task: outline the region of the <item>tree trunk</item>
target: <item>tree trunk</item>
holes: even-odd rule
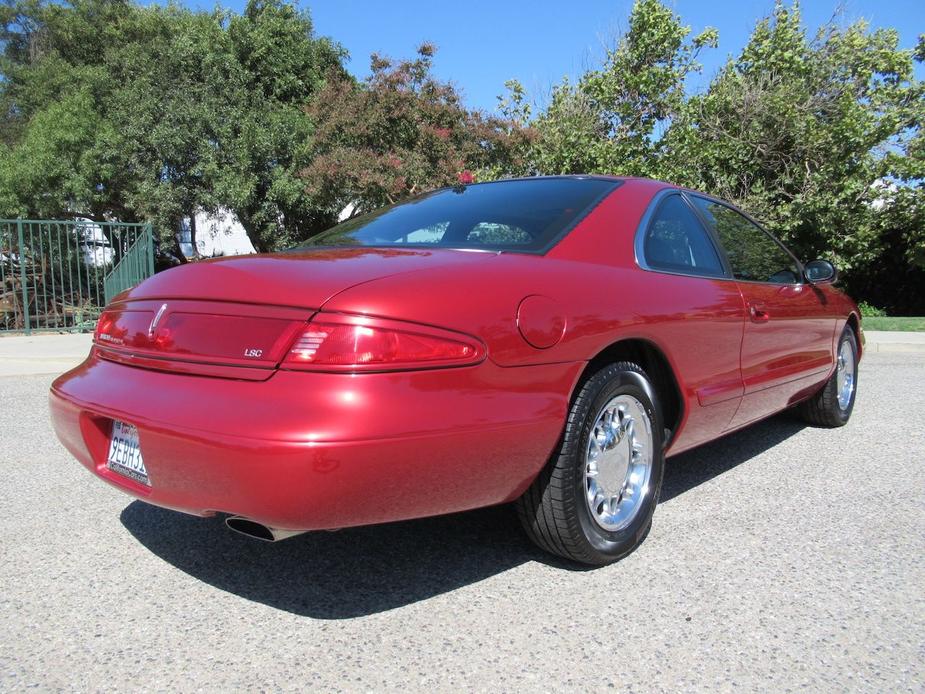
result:
[[[248,237],[257,253],[264,253],[268,252],[268,249],[262,241],[257,229],[250,220],[238,214],[238,220],[242,225]]]
[[[197,230],[195,212],[194,210],[190,215],[190,222],[189,226],[190,232],[190,241],[192,249],[192,258],[197,259],[201,256],[198,250],[197,237]]]
[[[170,220],[169,224],[173,231],[172,237],[174,242],[174,248],[175,254],[180,263],[184,264],[188,262],[187,258],[183,252],[180,229],[180,220]]]

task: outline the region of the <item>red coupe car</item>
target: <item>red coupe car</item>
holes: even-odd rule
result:
[[[595,176],[520,179],[442,189],[343,223],[287,252],[193,263],[157,275],[117,297],[102,313],[88,360],[53,383],[49,399],[58,438],[83,465],[107,482],[147,502],[199,516],[226,514],[229,527],[269,541],[308,531],[401,520],[515,501],[528,535],[544,549],[580,563],[602,565],[628,554],[643,540],[652,522],[667,458],[793,406],[813,425],[842,426],[852,414],[862,339],[858,307],[833,285],[836,269],[826,261],[801,262],[746,214],[719,199],[652,180]]]

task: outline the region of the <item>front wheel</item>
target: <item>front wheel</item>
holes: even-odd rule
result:
[[[592,565],[608,564],[630,553],[643,541],[649,530],[661,486],[664,468],[664,431],[655,391],[645,373],[638,365],[628,362],[618,362],[602,368],[584,382],[571,406],[562,440],[556,452],[532,485],[517,502],[519,516],[530,538],[543,549],[571,560]]]
[[[850,327],[846,327],[840,339],[836,356],[836,369],[823,388],[813,397],[799,405],[799,413],[804,420],[815,426],[830,428],[840,427],[847,423],[853,410],[857,390],[858,376],[858,346],[854,332]]]

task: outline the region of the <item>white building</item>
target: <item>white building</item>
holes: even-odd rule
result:
[[[217,213],[213,214],[200,211],[195,215],[196,231],[196,243],[199,255],[203,257],[227,256],[255,253],[255,250],[243,227],[231,211],[220,208]],[[190,219],[186,218],[181,222],[180,237],[180,246],[185,256],[190,257],[194,255],[191,242]]]

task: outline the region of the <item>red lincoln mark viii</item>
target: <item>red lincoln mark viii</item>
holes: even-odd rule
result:
[[[748,216],[721,200],[651,180],[580,176],[522,179],[445,188],[343,223],[287,252],[200,262],[160,273],[114,299],[100,317],[90,355],[82,365],[54,381],[49,399],[57,436],[79,461],[105,481],[149,503],[201,516],[226,513],[229,527],[269,541],[304,532],[408,519],[515,501],[528,536],[549,552],[586,564],[606,564],[631,552],[647,535],[659,495],[666,458],[793,406],[812,424],[829,427],[845,425],[854,405],[862,335],[856,304],[834,287],[835,269],[825,260],[803,264]]]

